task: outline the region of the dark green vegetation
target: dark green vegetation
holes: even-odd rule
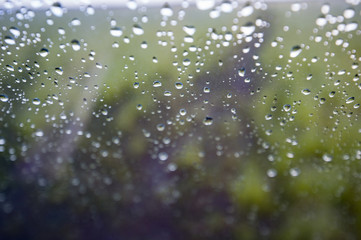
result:
[[[210,10],[200,11],[193,6],[160,11],[161,7],[130,9],[94,9],[73,9],[33,10],[18,8],[1,10],[0,114],[0,239],[358,239],[361,235],[361,201],[360,176],[361,164],[360,79],[360,6],[351,6],[340,1],[326,5],[312,2],[296,4],[269,3],[266,10],[261,3],[246,5],[239,3],[230,13],[224,4],[218,18],[210,18]]]

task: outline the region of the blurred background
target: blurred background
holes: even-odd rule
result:
[[[36,1],[0,1],[0,239],[310,239],[359,239],[361,235],[361,141],[359,64],[361,47],[360,8],[358,0],[332,1],[218,1],[214,0],[176,1],[69,2]]]

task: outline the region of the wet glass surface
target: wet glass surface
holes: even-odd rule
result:
[[[360,5],[358,0],[334,1],[217,1],[213,0],[150,2],[132,1],[92,3],[37,1],[0,1],[0,239],[358,239],[361,235],[361,177],[360,68]]]

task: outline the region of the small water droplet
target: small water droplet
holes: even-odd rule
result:
[[[306,88],[307,89],[303,89],[301,92],[303,93],[301,94],[308,95],[311,93],[311,90]]]
[[[161,9],[160,12],[162,16],[167,17],[171,17],[173,15],[173,11],[168,3],[165,3]]]
[[[206,87],[204,87],[203,90],[204,93],[210,93],[210,88]]]
[[[212,117],[208,117],[208,116],[204,118],[203,123],[204,125],[208,126],[213,124],[213,118]]]
[[[287,112],[291,110],[291,105],[287,104],[286,104],[283,106],[283,110]]]
[[[184,32],[189,35],[193,36],[195,34],[196,30],[197,29],[193,26],[187,25],[183,27]]]
[[[346,19],[348,19],[353,18],[355,14],[355,10],[351,8],[347,8],[349,9],[344,10],[343,15]]]
[[[63,15],[63,10],[62,6],[59,2],[55,2],[50,8],[50,10],[52,13],[54,15],[58,17],[62,17]]]
[[[322,157],[322,159],[326,162],[331,162],[333,158],[330,154],[324,154]]]
[[[79,51],[81,48],[80,44],[78,40],[75,39],[71,41],[71,45],[73,50],[75,51]]]
[[[175,85],[176,89],[182,89],[183,88],[183,84],[180,82],[176,82]]]
[[[159,81],[154,81],[153,83],[153,87],[161,87],[162,85],[163,84]]]
[[[4,38],[4,42],[9,45],[15,45],[16,43],[15,39],[14,39],[10,36],[5,36]]]
[[[254,10],[253,6],[248,3],[238,12],[237,16],[238,15],[240,17],[245,17],[249,16],[253,14]]]
[[[21,32],[20,31],[18,28],[14,27],[10,27],[9,30],[9,31],[15,38],[19,37]]]
[[[39,54],[41,57],[45,57],[48,56],[49,52],[48,49],[44,48],[42,48],[39,53]]]
[[[302,48],[298,45],[297,45],[293,47],[292,48],[290,52],[290,57],[293,58],[297,57],[302,51]]]
[[[112,27],[110,30],[110,34],[114,37],[120,37],[123,33],[123,31],[118,27]]]
[[[240,27],[240,29],[246,36],[247,34],[247,36],[252,34],[255,30],[256,29],[253,23],[251,22],[249,22],[244,25]]]
[[[354,97],[350,97],[346,99],[346,104],[350,104],[350,103],[354,102],[355,98]]]
[[[346,25],[344,31],[346,32],[350,32],[356,30],[358,27],[358,23],[356,22],[351,22],[347,24]]]
[[[40,105],[41,102],[39,98],[34,98],[32,101],[33,104],[36,105]]]
[[[238,74],[240,77],[244,77],[246,72],[246,70],[243,66],[242,68],[238,70]]]
[[[215,0],[197,0],[196,3],[197,8],[200,10],[208,10],[214,7],[215,5]]]
[[[137,35],[142,35],[144,34],[144,30],[140,25],[136,24],[134,24],[132,29],[134,34]]]
[[[319,16],[316,20],[316,24],[321,27],[325,26],[327,24],[327,20],[325,16],[323,15]]]
[[[94,15],[95,13],[95,9],[90,5],[88,5],[86,9],[86,13],[89,15]]]
[[[80,26],[81,25],[81,21],[77,18],[75,18],[71,20],[70,24],[73,26]]]
[[[57,67],[56,69],[55,67],[55,72],[60,75],[64,74],[63,73],[63,71],[61,67]]]
[[[168,154],[165,152],[160,152],[158,155],[159,160],[164,161],[166,161],[168,158]]]
[[[275,169],[271,169],[267,170],[267,176],[271,178],[273,178],[277,176],[277,170]]]

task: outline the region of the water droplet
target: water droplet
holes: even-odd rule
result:
[[[350,97],[346,100],[346,104],[350,104],[350,103],[354,102],[355,98],[354,97]]]
[[[14,39],[10,36],[5,36],[4,38],[4,42],[9,45],[15,45],[16,43],[15,39]]]
[[[204,125],[208,126],[213,124],[213,118],[212,117],[208,117],[208,116],[204,118],[203,123]]]
[[[331,162],[333,158],[330,154],[324,154],[322,157],[322,159],[326,162]]]
[[[10,27],[9,30],[9,31],[15,38],[19,37],[21,32],[20,31],[18,28],[14,27]]]
[[[204,93],[210,93],[210,88],[206,87],[204,87],[203,90]]]
[[[228,0],[223,0],[220,6],[220,10],[223,12],[228,13],[232,12],[233,9],[232,2]]]
[[[135,89],[139,88],[140,85],[139,82],[135,82],[133,85],[133,86]]]
[[[156,126],[158,131],[164,131],[165,127],[165,125],[163,124],[159,124]]]
[[[159,81],[154,81],[153,83],[153,87],[161,87],[162,85],[163,84]]]
[[[238,16],[241,17],[247,17],[253,14],[254,10],[253,6],[248,3],[238,12]]]
[[[181,116],[185,116],[187,112],[186,109],[182,109],[184,108],[180,109],[179,113],[180,113]]]
[[[246,72],[246,70],[243,66],[242,68],[238,70],[238,74],[240,77],[244,77]]]
[[[144,34],[144,30],[143,29],[140,25],[136,24],[134,25],[133,26],[133,33],[136,35],[142,35]]]
[[[172,92],[168,91],[166,91],[163,93],[165,94],[163,95],[168,97],[172,95]]]
[[[183,62],[184,67],[185,66],[189,66],[191,63],[190,59],[184,59]]]
[[[145,41],[144,40],[141,44],[141,48],[146,49],[148,46],[147,42]]]
[[[36,105],[40,105],[41,102],[39,98],[34,98],[32,101],[33,104]]]
[[[81,21],[77,18],[73,18],[75,19],[72,19],[70,24],[73,26],[80,26],[81,25]]]
[[[308,95],[311,93],[311,90],[306,88],[307,89],[303,89],[301,92],[303,93],[301,94]]]
[[[94,15],[95,13],[95,9],[90,5],[88,5],[86,9],[86,13],[89,15]]]
[[[138,6],[136,1],[134,0],[129,0],[127,3],[127,7],[131,10],[135,10],[137,7]]]
[[[173,11],[168,3],[165,3],[161,9],[160,12],[162,16],[167,17],[171,17],[173,15]]]
[[[9,99],[9,97],[5,94],[0,94],[0,101],[3,102],[7,102]]]
[[[271,169],[267,170],[267,176],[271,178],[273,178],[277,176],[277,170],[275,169]]]
[[[325,26],[327,24],[327,20],[324,15],[322,15],[316,19],[316,24],[321,27]]]
[[[193,26],[184,26],[183,29],[186,34],[193,36],[195,34],[196,30],[197,29]]]
[[[49,52],[48,49],[44,48],[42,48],[39,53],[39,54],[41,57],[45,57],[48,56]]]
[[[63,73],[63,71],[61,67],[57,67],[56,69],[55,67],[55,72],[60,75],[64,74]]]
[[[142,110],[143,106],[140,104],[138,104],[136,108],[138,109],[136,110]]]
[[[120,37],[123,33],[123,31],[118,27],[112,27],[110,30],[110,34],[114,37]]]
[[[253,23],[251,22],[249,22],[244,25],[240,27],[240,29],[246,36],[247,34],[247,36],[252,34],[255,30],[256,29]]]
[[[54,15],[58,17],[62,17],[63,15],[63,10],[62,6],[59,2],[55,2],[50,8],[50,10],[52,13]]]
[[[35,136],[39,137],[43,137],[44,136],[44,132],[42,130],[38,130],[35,132]]]
[[[297,46],[292,47],[290,54],[290,57],[293,58],[297,57],[302,51],[302,49],[299,45],[295,45]]]
[[[353,18],[355,14],[355,10],[351,8],[346,9],[343,13],[343,16],[347,19]]]
[[[75,51],[79,51],[81,48],[80,44],[78,40],[75,39],[71,41],[71,45],[73,50]]]
[[[165,152],[160,152],[158,155],[159,160],[164,161],[166,161],[168,158],[168,154]]]
[[[213,8],[215,5],[215,0],[197,0],[196,3],[197,8],[200,10],[207,10]]]
[[[344,31],[347,32],[353,31],[357,29],[358,27],[358,23],[356,22],[351,22],[347,24],[346,25]]]
[[[183,88],[183,84],[180,82],[176,82],[175,85],[176,89],[182,89]]]
[[[297,177],[300,173],[301,172],[299,168],[291,168],[289,172],[292,177]]]
[[[286,104],[283,106],[283,110],[287,112],[291,110],[291,105],[287,104]]]

